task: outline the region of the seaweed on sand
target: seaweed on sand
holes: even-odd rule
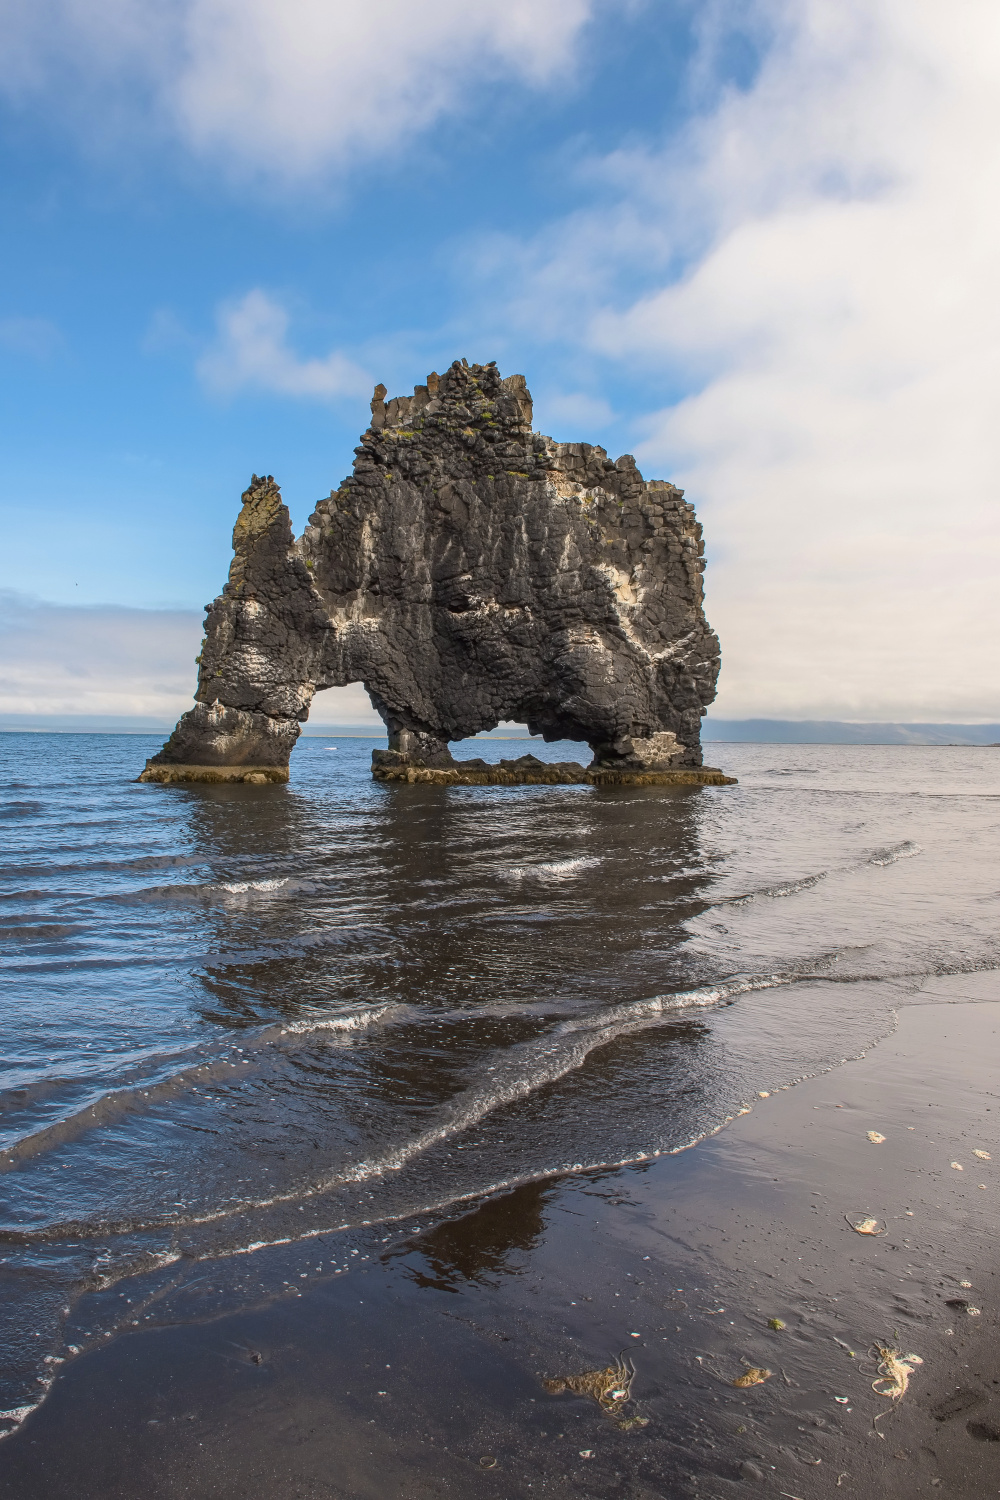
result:
[[[592,1398],[608,1414],[617,1418],[619,1426],[626,1430],[647,1424],[647,1419],[635,1416],[618,1419],[618,1413],[631,1398],[631,1389],[635,1374],[634,1361],[625,1359],[623,1350],[614,1362],[602,1368],[542,1380],[544,1387],[551,1394],[559,1394],[565,1391]]]

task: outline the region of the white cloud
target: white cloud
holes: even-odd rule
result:
[[[724,641],[719,715],[930,720],[1000,718],[1000,421],[996,413],[1000,379],[1000,12],[990,0],[757,0],[750,8],[773,35],[757,78],[745,92],[729,91],[665,150],[610,157],[594,173],[617,187],[619,202],[551,227],[519,260],[527,278],[510,297],[526,328],[537,313],[559,337],[687,394],[641,421],[637,454],[647,473],[671,474],[698,504],[710,549],[708,610]],[[644,293],[623,292],[647,259]]]
[[[0,0],[5,36],[3,89],[21,103],[42,97],[58,108],[100,98],[101,110],[88,113],[88,126],[118,136],[136,117],[167,131],[201,156],[233,166],[293,179],[383,153],[474,95],[475,88],[491,78],[512,79],[534,88],[548,84],[571,63],[574,44],[595,0],[504,0],[503,4],[470,5],[464,0],[381,0],[376,6],[367,0]]]
[[[106,605],[84,607],[53,604],[0,588],[0,721],[64,718],[147,720],[169,728],[192,704],[198,674],[195,660],[202,643],[202,617],[194,611],[141,609]],[[341,725],[383,727],[361,684],[318,692],[311,709],[309,729],[314,731]]]
[[[60,350],[63,344],[63,338],[58,328],[48,320],[34,317],[9,317],[0,319],[0,348],[10,353],[25,356],[40,361],[47,359]]]
[[[146,610],[112,606],[72,606],[51,604],[0,589],[0,714],[22,716],[83,715],[151,718],[168,725],[191,705],[197,674],[195,662],[202,637],[201,617],[193,611]]]
[[[287,346],[289,315],[282,305],[258,288],[247,293],[240,301],[225,304],[217,314],[218,331],[216,341],[200,358],[196,367],[203,384],[215,393],[229,395],[246,388],[292,396],[325,399],[366,394],[375,382],[347,356],[335,350],[321,358],[300,358]]]
[[[369,727],[379,732],[384,730],[383,722],[373,707],[366,691],[360,682],[341,687],[327,688],[316,693],[311,704],[308,723],[304,728],[303,733],[315,733],[340,726]]]
[[[590,440],[591,435],[609,424],[614,418],[614,414],[606,399],[583,392],[556,393],[545,392],[534,395],[535,426],[561,440],[573,441]]]

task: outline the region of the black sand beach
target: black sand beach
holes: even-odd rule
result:
[[[315,1274],[306,1248],[297,1287],[251,1311],[127,1334],[66,1366],[42,1407],[0,1449],[0,1494],[13,1500],[150,1500],[321,1497],[531,1496],[714,1497],[756,1491],[808,1500],[839,1494],[984,1496],[1000,1492],[1000,1377],[996,1224],[1000,1140],[997,1074],[1000,1004],[994,973],[929,980],[900,1012],[897,1030],[859,1059],[774,1094],[699,1146],[638,1168],[610,1169],[525,1186],[394,1241],[344,1276]],[[605,1366],[621,1352],[636,1367],[630,1398],[608,1415],[588,1396],[548,1393],[542,1380]],[[879,1345],[921,1358],[900,1401],[874,1393]],[[742,1390],[731,1383],[752,1366],[772,1371],[764,1382]],[[844,1219],[876,1218],[883,1234],[859,1235]]]

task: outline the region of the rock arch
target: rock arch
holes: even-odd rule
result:
[[[298,540],[274,478],[253,476],[235,525],[230,576],[220,596],[208,607],[195,704],[142,774],[144,780],[286,780],[290,755],[317,689],[361,681],[388,727],[389,750],[375,753],[374,774],[383,778],[456,780],[449,744],[513,719],[549,739],[585,740],[594,752],[589,779],[718,780],[721,773],[701,771],[700,718],[715,694],[720,647],[702,612],[703,542],[693,508],[673,484],[644,480],[629,454],[612,462],[600,446],[558,443],[532,431],[532,402],[523,377],[457,360],[444,374],[387,403],[379,385],[351,476],[318,505]]]

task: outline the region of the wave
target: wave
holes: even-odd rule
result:
[[[313,894],[320,889],[316,882],[293,876],[272,876],[253,879],[143,886],[131,890],[117,891],[96,898],[118,904],[151,903],[169,903],[173,904],[227,902],[234,896],[270,896],[279,891],[282,895]]]
[[[479,1123],[485,1116],[526,1097],[582,1066],[592,1052],[638,1030],[673,1024],[685,1013],[731,1004],[742,995],[806,982],[858,982],[813,971],[741,977],[711,986],[629,1002],[588,1015],[569,1019],[544,1036],[511,1049],[488,1069],[494,1077],[470,1091],[446,1119],[394,1151],[319,1182],[312,1191],[325,1191],[341,1183],[365,1181],[398,1170],[414,1157]],[[875,975],[865,977],[880,981],[893,976]]]
[[[313,1191],[325,1191],[342,1183],[365,1181],[399,1169],[416,1156],[479,1123],[487,1115],[523,1099],[581,1067],[592,1052],[638,1030],[674,1022],[681,1013],[728,1003],[741,994],[796,982],[796,977],[775,975],[627,1003],[583,1017],[567,1020],[545,1036],[513,1048],[486,1070],[494,1075],[490,1080],[471,1090],[443,1121],[383,1157],[359,1163],[347,1173],[338,1173],[317,1184]]]
[[[151,1074],[125,1087],[103,1091],[78,1109],[13,1142],[0,1152],[0,1174],[11,1170],[27,1160],[57,1148],[97,1128],[106,1127],[129,1115],[140,1113],[206,1083],[220,1083],[244,1074],[248,1059],[241,1054],[262,1051],[286,1038],[363,1031],[383,1021],[393,1012],[407,1010],[402,1005],[384,1004],[360,1008],[354,1011],[276,1024],[243,1034],[239,1041],[219,1042],[216,1053],[161,1076]],[[161,1066],[168,1066],[176,1059],[161,1060]],[[30,1100],[23,1098],[16,1100],[22,1106]]]
[[[511,867],[507,874],[510,879],[523,879],[529,878],[558,881],[571,878],[583,870],[602,864],[602,859],[597,856],[579,856],[557,861],[546,862],[535,865],[520,865]]]
[[[764,887],[735,897],[726,898],[714,904],[720,906],[738,906],[749,905],[762,899],[775,899],[794,894],[813,888],[829,877],[831,871],[821,871],[812,875]]]
[[[910,840],[906,840],[901,843],[872,851],[858,865],[847,868],[863,868],[866,864],[881,867],[893,864],[902,859],[913,857],[923,852],[921,846]]]
[[[523,1044],[494,1062],[488,1074],[459,1099],[446,1118],[397,1150],[359,1164],[349,1172],[312,1183],[304,1192],[283,1194],[260,1201],[229,1206],[219,1213],[146,1225],[102,1224],[99,1231],[109,1235],[144,1228],[174,1229],[226,1219],[242,1211],[298,1200],[342,1183],[364,1183],[404,1166],[412,1157],[475,1125],[492,1111],[509,1106],[581,1066],[595,1050],[645,1027],[673,1024],[686,1015],[730,1003],[747,993],[829,978],[812,972],[735,976],[725,982],[624,1003],[564,1021],[547,1035]],[[614,1157],[583,1154],[579,1160],[560,1157],[527,1172],[501,1175],[459,1191],[421,1197],[420,1203],[384,1213],[365,1211],[363,1198],[356,1206],[365,1216],[343,1216],[344,1205],[330,1213],[328,1222],[281,1234],[247,1234],[239,1227],[240,1243],[188,1245],[141,1257],[142,1265],[108,1262],[98,1286],[101,1290],[150,1265],[227,1260],[352,1230],[362,1230],[442,1212],[507,1191],[524,1183],[604,1168],[624,1166],[682,1152],[722,1130],[736,1115],[746,1113],[751,1105],[731,1102],[722,1116],[680,1143]],[[379,1007],[366,1012],[311,1018],[267,1030],[297,1037],[310,1031],[355,1030],[380,1018]],[[0,1439],[9,1435],[43,1402],[52,1383],[46,1372],[40,1379],[30,1402],[0,1412]],[[45,1231],[16,1237],[34,1241],[59,1237]],[[75,1237],[88,1233],[85,1225],[61,1226]],[[100,1336],[102,1344],[118,1328],[104,1329]],[[84,1352],[75,1345],[68,1346],[71,1357]],[[960,969],[985,967],[981,960]],[[130,1308],[129,1320],[134,1323],[136,1308]]]
[[[302,1035],[327,1031],[347,1031],[364,1030],[384,1020],[391,1014],[401,1013],[408,1017],[413,1014],[411,1008],[400,1004],[387,1003],[356,1011],[328,1017],[319,1017],[283,1025],[280,1029],[281,1036]]]
[[[221,883],[217,888],[237,895],[253,891],[273,891],[289,885],[290,877],[277,877],[258,880],[251,880]]]
[[[44,810],[44,805],[41,801],[27,800],[29,801],[11,802],[0,805],[0,818],[15,820],[36,815]]]
[[[40,1357],[41,1373],[37,1373],[32,1380],[34,1400],[18,1406],[0,1410],[0,1424],[4,1424],[6,1431],[0,1426],[0,1441],[12,1436],[28,1417],[44,1403],[62,1365],[86,1352],[79,1344],[63,1344],[65,1353],[61,1355],[48,1354]],[[162,1268],[180,1261],[182,1257],[176,1251],[146,1252],[115,1268],[111,1275],[95,1275],[90,1281],[89,1290],[104,1290],[128,1277]],[[103,1328],[98,1338],[88,1334],[91,1349],[99,1342],[104,1344],[116,1333],[136,1324],[136,1306],[130,1306],[129,1315]],[[70,1309],[63,1307],[63,1315]]]
[[[163,1231],[202,1226],[322,1195],[339,1186],[355,1185],[401,1170],[409,1161],[448,1139],[473,1127],[488,1115],[534,1093],[582,1066],[593,1051],[637,1030],[675,1022],[685,1012],[730,1002],[742,993],[798,982],[799,975],[775,975],[735,980],[722,985],[639,1000],[562,1022],[554,1031],[510,1050],[485,1070],[493,1076],[467,1092],[439,1123],[385,1154],[266,1197],[245,1198],[204,1213],[129,1218],[112,1224],[71,1221],[28,1230],[0,1229],[0,1242],[30,1243],[99,1235]],[[331,1029],[339,1018],[299,1024],[306,1030]],[[189,1072],[203,1078],[220,1076],[218,1071],[208,1074],[202,1067]],[[239,1064],[230,1064],[232,1072],[239,1071]],[[280,1034],[289,1034],[289,1028],[280,1028]],[[385,1007],[382,1016],[395,1007]]]
[[[39,922],[33,924],[27,923],[19,925],[0,924],[0,941],[54,941],[88,932],[87,928],[80,924],[73,924],[49,922]]]
[[[370,925],[347,924],[288,936],[273,944],[216,949],[203,960],[207,971],[223,970],[232,965],[245,968],[254,964],[294,959],[331,949],[360,951],[370,955],[374,952],[375,941],[385,938],[384,930]]]
[[[738,906],[751,904],[759,900],[774,899],[796,894],[814,887],[826,880],[837,875],[853,873],[869,867],[887,867],[903,859],[914,857],[923,852],[921,846],[909,839],[896,844],[868,851],[859,859],[796,879],[792,879],[747,892],[737,896],[724,898],[712,904],[716,906]]]
[[[14,1430],[22,1424],[31,1413],[40,1407],[46,1398],[51,1381],[46,1384],[43,1378],[39,1378],[38,1382],[43,1389],[37,1400],[32,1404],[0,1411],[0,1421],[13,1424],[9,1432],[0,1433],[0,1438],[10,1436]]]
[[[719,984],[632,1001],[568,1019],[543,1035],[510,1048],[485,1067],[486,1076],[457,1099],[440,1120],[411,1139],[379,1155],[264,1197],[247,1197],[201,1213],[136,1217],[115,1222],[69,1221],[26,1230],[0,1229],[0,1242],[27,1243],[155,1231],[166,1232],[212,1224],[323,1195],[338,1187],[363,1184],[400,1171],[412,1160],[477,1125],[489,1115],[526,1098],[581,1067],[593,1052],[639,1030],[674,1024],[686,1014],[732,1003],[744,994],[803,983],[854,984],[1000,969],[1000,963],[984,958],[963,963],[892,971],[835,975],[812,964],[808,970],[732,978]],[[116,1107],[125,1110],[167,1097],[185,1087],[243,1073],[244,1059],[225,1058],[199,1064],[154,1086],[109,1094],[65,1121],[52,1125],[18,1144],[26,1156],[61,1142],[75,1126],[78,1132],[104,1122]],[[389,1004],[331,1016],[317,1017],[270,1027],[244,1038],[243,1052],[284,1039],[326,1033],[349,1034],[395,1018],[412,1019],[412,1007]],[[475,1007],[463,1014],[479,1014]],[[14,1158],[18,1146],[6,1154]]]
[[[403,1166],[416,1155],[473,1126],[491,1112],[524,1097],[580,1066],[594,1050],[645,1027],[671,1023],[685,1011],[727,1004],[746,993],[807,982],[857,983],[885,980],[883,975],[855,976],[833,980],[825,974],[801,973],[752,977],[716,986],[624,1004],[595,1016],[574,1019],[561,1025],[555,1033],[517,1049],[519,1056],[549,1054],[550,1062],[503,1087],[472,1091],[448,1120],[400,1149],[319,1183],[307,1193],[280,1195],[255,1206],[270,1207],[346,1183],[364,1183]],[[525,1184],[575,1173],[634,1165],[664,1156],[678,1155],[720,1133],[736,1118],[751,1112],[754,1104],[743,1101],[715,1122],[679,1144],[637,1152],[614,1160],[599,1158],[561,1162],[446,1195],[433,1201],[365,1218],[318,1225],[298,1232],[221,1249],[215,1247],[194,1259],[213,1260],[246,1255],[350,1230],[364,1229],[449,1210],[471,1201],[480,1201]],[[892,977],[914,977],[1000,970],[1000,961],[974,960],[962,966],[930,971],[916,970]],[[560,1056],[552,1042],[574,1031],[592,1031]],[[786,1089],[817,1075],[807,1070],[780,1086]],[[819,1065],[818,1073],[827,1073],[839,1065],[836,1061]],[[863,1057],[874,1042],[868,1042],[850,1057]]]

